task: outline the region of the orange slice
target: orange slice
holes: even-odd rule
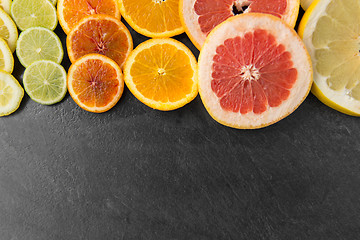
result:
[[[279,17],[293,28],[295,26],[299,11],[299,0],[180,0],[180,18],[185,28],[187,34],[195,46],[200,50],[204,43],[205,39],[212,29],[225,20],[235,15],[245,13],[253,13],[253,12],[270,14]]]
[[[261,128],[277,122],[295,111],[308,95],[312,84],[312,66],[310,57],[303,43],[295,31],[278,18],[267,14],[249,13],[230,18],[216,27],[210,34],[206,40],[199,57],[199,90],[202,101],[211,116],[220,123],[231,127],[245,129]]]
[[[73,0],[59,0],[57,6],[57,13],[60,25],[61,25],[65,33],[69,34],[72,28],[83,18],[89,15],[96,14],[106,14],[114,17],[120,19],[120,13],[118,7],[117,0]]]
[[[133,49],[133,43],[131,35],[129,31],[121,21],[115,18],[105,15],[92,15],[84,18],[77,24],[67,37],[67,47],[69,58],[72,63],[81,57],[87,54],[94,53],[105,55],[115,61],[122,69],[125,60]]]
[[[120,6],[120,11],[122,15],[132,28],[139,33],[149,37],[158,38],[171,37],[183,33],[184,31],[183,27],[180,21],[179,12],[179,0],[119,0]]]
[[[68,91],[75,102],[83,109],[90,112],[101,113],[110,110],[119,100],[123,92],[124,86],[123,75],[121,70],[117,63],[105,56],[98,54],[90,54],[81,58],[73,64],[69,69],[67,80]]]
[[[197,81],[197,63],[195,58],[191,51],[183,44],[173,39],[153,39],[142,43],[131,53],[125,64],[124,71],[125,82],[128,87],[135,97],[148,106],[152,108],[165,111],[177,109],[192,101],[196,96],[198,92]]]

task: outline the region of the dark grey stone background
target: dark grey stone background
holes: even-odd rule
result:
[[[360,161],[359,120],[334,111],[321,103],[312,95],[291,115],[275,125],[259,130],[237,130],[225,127],[217,123],[208,115],[199,97],[183,108],[170,112],[155,111],[142,104],[126,89],[120,101],[110,112],[102,114],[88,113],[78,107],[68,94],[61,103],[51,106],[42,106],[25,97],[20,108],[15,114],[0,119],[0,240],[217,240],[291,240],[301,239],[328,240],[359,240],[360,224]],[[176,38],[186,43],[198,56],[198,53],[184,34]],[[147,39],[132,31],[135,45]],[[20,81],[23,70],[17,61],[15,75]],[[60,35],[65,46],[65,36],[59,26],[55,32]],[[66,56],[62,64],[67,68],[71,64]]]

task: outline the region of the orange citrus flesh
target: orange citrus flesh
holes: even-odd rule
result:
[[[132,93],[142,102],[150,107],[160,110],[173,110],[183,106],[195,98],[197,94],[197,86],[196,73],[197,65],[195,57],[187,47],[181,43],[171,39],[152,39],[138,46],[130,56],[127,61],[124,68],[125,82]]]
[[[99,113],[107,111],[113,107],[119,100],[122,94],[124,86],[123,77],[121,70],[117,64],[112,60],[102,55],[96,54],[90,54],[81,58],[72,65],[69,70],[67,82],[69,92],[74,101],[83,109],[92,112]]]
[[[150,37],[154,37],[161,38],[174,36],[182,33],[184,30],[180,20],[179,11],[179,0],[120,0],[120,11],[122,15],[131,26],[134,30],[146,36]]]
[[[120,19],[120,12],[119,12],[117,0],[59,0],[57,7],[57,13],[60,24],[66,34],[69,34],[73,27],[83,18],[89,15],[96,14],[106,14],[114,17]]]
[[[131,35],[129,31],[121,21],[115,18],[105,15],[92,15],[84,18],[77,24],[67,37],[67,44],[68,54],[71,62],[74,62],[81,57],[87,54],[96,53],[104,55],[114,60],[121,68],[125,61],[125,60],[133,49],[133,43]]]

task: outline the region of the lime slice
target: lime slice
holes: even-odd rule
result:
[[[10,74],[3,71],[0,71],[0,116],[5,116],[10,114],[16,111],[17,110],[24,95],[24,91],[23,89],[17,80],[11,75]]]
[[[11,14],[15,22],[19,29],[23,31],[29,28],[34,27],[44,27],[53,30],[56,28],[57,23],[57,19],[56,10],[54,6],[50,1],[46,0],[14,0],[11,7]]]
[[[4,39],[8,44],[8,45],[12,52],[14,52],[16,47],[16,43],[18,38],[18,33],[17,28],[15,24],[11,18],[4,10],[0,8],[0,37]]]
[[[60,39],[58,37],[55,33],[45,28],[41,27],[33,27],[35,28],[30,28],[21,33],[18,40],[16,49],[16,53],[18,57],[20,62],[24,67],[28,67],[32,63],[39,60],[49,60],[53,61],[57,63],[61,63],[64,54]]]
[[[31,99],[41,104],[48,105],[54,104],[61,101],[64,97],[67,91],[66,80],[66,72],[64,68],[60,65],[52,61],[44,60],[40,60],[32,64],[25,70],[23,78],[23,82],[25,90]]]
[[[9,73],[12,73],[14,65],[14,59],[12,53],[7,44],[6,41],[1,38],[0,39],[0,70],[2,70]]]
[[[12,1],[10,0],[0,0],[0,8],[1,8],[8,14],[10,14],[10,8]]]

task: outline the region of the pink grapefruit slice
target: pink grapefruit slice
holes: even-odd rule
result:
[[[215,28],[208,36],[200,53],[199,60],[199,92],[202,100],[208,112],[215,120],[224,125],[235,128],[246,129],[262,128],[277,122],[292,113],[304,100],[309,93],[312,82],[312,67],[310,58],[303,43],[294,30],[278,18],[267,14],[255,13],[249,13],[230,18]]]
[[[205,39],[212,29],[222,22],[231,17],[243,13],[263,13],[272,15],[280,18],[293,28],[295,26],[299,11],[300,4],[299,0],[180,0],[180,17],[187,34],[195,46],[200,50],[205,40]]]

